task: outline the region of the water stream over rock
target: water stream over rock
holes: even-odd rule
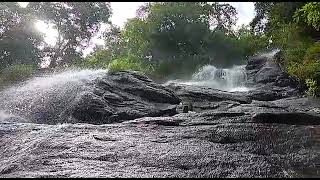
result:
[[[175,83],[189,85],[207,87],[231,92],[240,91],[247,91],[251,88],[245,87],[245,83],[247,79],[247,75],[245,69],[245,65],[239,66],[235,66],[231,68],[227,69],[219,69],[214,66],[210,65],[206,65],[201,68],[196,72],[193,74],[192,79],[188,81],[172,80],[167,82],[166,84]]]
[[[238,66],[228,69],[218,69],[213,66],[207,65],[194,74],[192,79],[186,82],[174,81],[163,84],[157,84],[146,76],[136,72],[110,72],[102,70],[72,70],[35,78],[0,92],[0,177],[210,177],[320,177],[320,101],[302,96],[299,83],[285,72],[277,62],[278,50],[261,55],[249,58],[246,66]]]

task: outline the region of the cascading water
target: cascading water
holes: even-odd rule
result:
[[[23,118],[32,119],[33,122],[42,123],[49,123],[48,120],[55,120],[63,117],[67,117],[65,113],[67,113],[71,102],[80,93],[87,90],[89,87],[86,83],[93,81],[93,80],[106,74],[107,70],[69,70],[64,72],[32,78],[24,83],[7,89],[0,93],[0,120],[6,119],[13,116],[19,116]]]
[[[271,59],[275,57],[277,53],[278,54],[281,50],[277,48],[275,49],[271,50],[273,51],[261,53],[256,56],[265,57],[267,57],[265,58]]]
[[[247,91],[250,89],[244,86],[244,84],[247,79],[247,77],[245,69],[245,65],[237,66],[235,66],[229,69],[219,69],[211,65],[206,65],[201,68],[195,73],[193,75],[191,80],[189,81],[170,81],[167,83],[173,82],[183,84],[201,86],[205,86],[221,90],[233,92],[236,91]]]

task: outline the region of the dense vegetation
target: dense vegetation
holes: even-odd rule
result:
[[[243,63],[246,57],[266,48],[268,44],[265,37],[251,33],[249,27],[243,26],[237,32],[233,28],[237,19],[237,13],[234,7],[227,4],[216,3],[184,2],[168,2],[164,3],[148,3],[138,9],[136,17],[129,20],[122,31],[114,27],[106,37],[106,48],[95,53],[83,60],[82,65],[86,64],[91,67],[106,67],[107,63],[111,69],[122,69],[141,70],[150,75],[156,78],[171,78],[184,77],[192,74],[196,69],[205,64],[211,64],[224,67]],[[101,58],[101,61],[96,60]]]
[[[305,83],[308,88],[308,94],[312,96],[320,96],[320,45],[318,41],[320,37],[319,31],[320,23],[320,3],[316,2],[277,2],[279,3],[271,2],[265,3],[259,2],[254,4],[257,14],[251,23],[251,25],[253,32],[266,35],[272,42],[271,47],[276,47],[281,48],[284,52],[283,63],[291,75],[295,76],[303,83]],[[268,23],[263,23],[264,20]]]
[[[109,3],[101,2],[33,2],[28,4],[27,8],[21,8],[17,3],[9,2],[0,2],[1,21],[0,28],[0,84],[21,80],[33,74],[40,64],[49,59],[49,68],[54,68],[74,66],[88,68],[108,68],[113,71],[122,70],[135,70],[144,72],[152,77],[160,79],[185,77],[192,74],[198,67],[207,64],[223,67],[244,63],[247,57],[270,48],[281,48],[284,52],[283,64],[291,75],[295,76],[308,87],[308,94],[312,96],[320,96],[320,42],[318,44],[320,23],[320,3],[314,2],[259,2],[255,3],[256,16],[248,26],[243,26],[235,30],[234,27],[237,20],[237,12],[231,5],[219,3],[185,2],[146,3],[138,9],[136,17],[129,20],[122,30],[110,23],[111,9]],[[38,19],[53,24],[59,33],[57,43],[53,46],[45,43],[43,34],[35,29],[34,24]],[[89,42],[100,27],[102,23],[110,24],[109,31],[103,33],[105,46],[96,48],[94,52],[84,58],[81,50],[88,46]]]

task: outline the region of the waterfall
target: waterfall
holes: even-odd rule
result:
[[[35,77],[27,81],[9,88],[1,92],[0,93],[0,120],[13,116],[17,116],[24,118],[31,119],[36,122],[49,120],[56,120],[66,116],[65,114],[73,99],[77,97],[78,94],[84,91],[88,88],[91,88],[86,84],[106,74],[107,70],[86,70],[68,70],[68,71]]]
[[[277,54],[281,51],[281,50],[277,48],[275,49],[274,49],[271,51],[258,54],[258,56],[263,57],[270,59],[274,58],[276,55]]]
[[[250,89],[244,86],[246,85],[244,84],[247,79],[247,77],[245,69],[245,65],[238,66],[234,66],[231,68],[220,69],[212,65],[205,65],[192,75],[192,76],[191,80],[187,81],[183,81],[175,80],[167,82],[169,83],[173,83],[171,82],[190,85],[200,86],[204,86],[213,88],[221,90],[233,92],[236,91],[247,91]]]

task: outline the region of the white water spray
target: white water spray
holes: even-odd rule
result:
[[[21,116],[21,117],[31,119],[35,121],[41,120],[42,121],[58,119],[65,116],[66,109],[77,95],[82,92],[87,90],[89,87],[86,83],[93,81],[93,80],[106,74],[107,70],[87,70],[70,70],[63,72],[51,74],[33,78],[21,84],[9,88],[0,93],[0,111],[2,111],[1,118],[0,119],[8,118],[8,115]]]
[[[206,65],[201,68],[195,73],[193,75],[191,80],[187,81],[180,81],[176,80],[167,82],[169,83],[174,82],[174,83],[191,85],[200,86],[204,86],[213,88],[221,90],[233,92],[236,91],[247,91],[250,89],[246,87],[245,86],[245,81],[247,80],[247,76],[245,70],[245,65],[239,66],[235,66],[229,69],[219,69],[211,65]]]
[[[273,51],[261,53],[256,56],[265,57],[269,59],[272,59],[275,55],[281,51],[281,50],[277,48],[275,49],[271,50]]]

